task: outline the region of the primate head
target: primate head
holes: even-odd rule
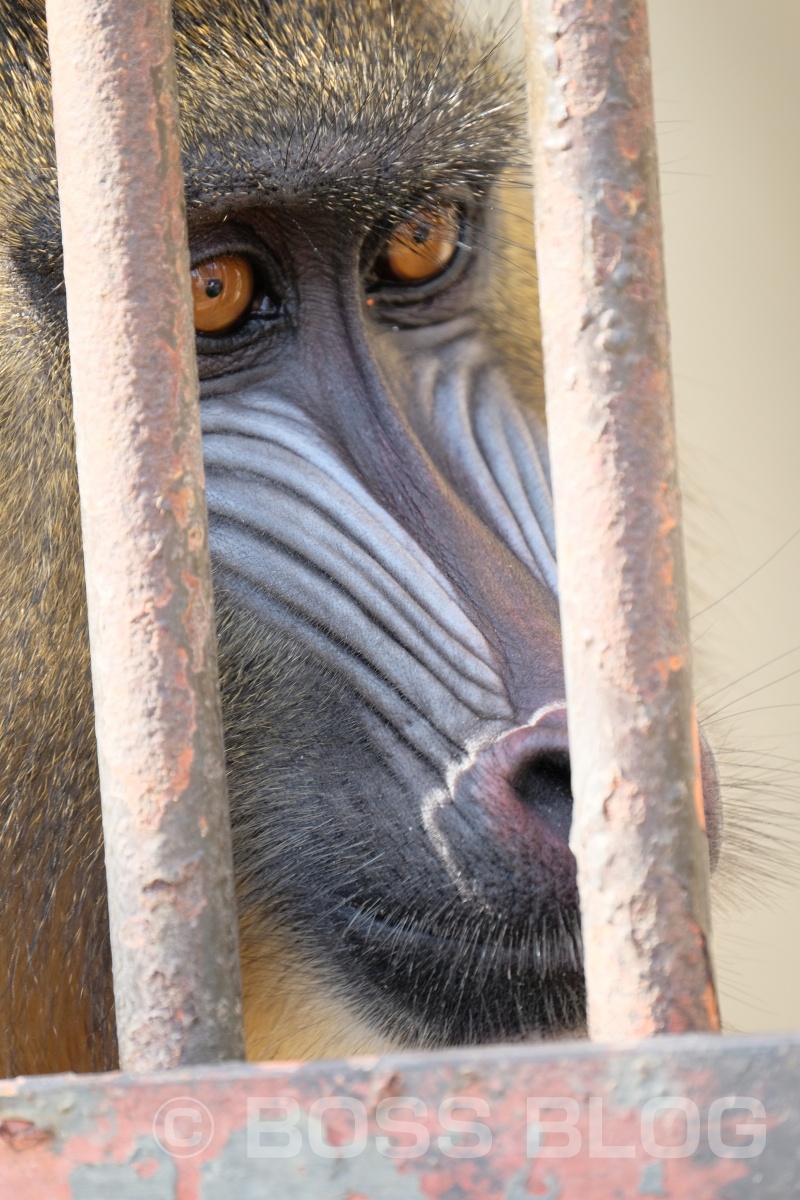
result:
[[[250,1053],[255,1056],[344,1053],[386,1045],[431,1046],[581,1033],[585,1019],[575,866],[568,846],[571,798],[552,515],[538,364],[535,270],[527,223],[514,217],[528,207],[523,88],[494,32],[467,29],[445,4],[402,0],[300,0],[284,6],[256,0],[177,0],[175,17],[205,456]],[[2,1013],[17,1043],[5,1070],[106,1064],[110,1059],[108,957],[69,390],[66,324],[42,4],[0,0],[0,234],[5,269],[0,280],[0,471],[6,507],[2,540],[2,876],[12,985]],[[705,771],[708,806],[715,804],[710,758]]]

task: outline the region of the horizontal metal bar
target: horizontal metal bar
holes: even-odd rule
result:
[[[170,5],[168,0],[50,0],[47,5],[78,463],[120,1059],[127,1069],[146,1069],[243,1057],[238,953],[200,432]]]
[[[600,1041],[719,1027],[710,959],[707,844],[704,832],[697,725],[694,711],[676,453],[646,6],[645,0],[527,0],[534,150],[536,231],[575,813],[571,841],[578,863],[591,1035]]]
[[[800,1035],[779,1038],[725,1038],[691,1035],[611,1049],[583,1043],[394,1056],[379,1060],[184,1069],[154,1075],[37,1077],[0,1084],[0,1195],[35,1200],[183,1200],[189,1197],[300,1200],[418,1200],[458,1196],[462,1200],[579,1197],[583,1200],[738,1197],[754,1200],[786,1200],[798,1192],[800,1132]]]

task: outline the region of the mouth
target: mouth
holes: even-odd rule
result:
[[[360,904],[344,904],[335,911],[341,946],[350,960],[350,979],[356,963],[368,1004],[383,1033],[400,1043],[436,1047],[583,1035],[585,1031],[585,987],[578,913],[560,913],[560,922],[529,920],[519,925],[458,901],[434,918],[408,913],[391,915],[367,900]]]

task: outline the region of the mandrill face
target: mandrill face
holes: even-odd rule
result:
[[[282,33],[268,23],[247,84],[255,108],[239,119],[256,124],[232,159],[225,136],[197,116],[190,202],[207,486],[221,630],[227,745],[244,924],[244,957],[251,1040],[267,1049],[284,1036],[272,993],[276,963],[284,964],[287,994],[310,1006],[307,1035],[342,1051],[389,1043],[428,1046],[559,1035],[584,1029],[584,993],[574,861],[568,847],[571,796],[551,501],[538,374],[519,365],[535,335],[534,263],[514,242],[505,211],[522,159],[521,90],[491,46],[455,28],[441,53],[440,21],[410,5],[402,35],[380,19],[365,26],[353,8],[330,7],[296,60],[290,119],[263,105],[275,87],[258,79]],[[360,64],[358,79],[344,81],[347,62]],[[710,806],[715,788],[710,760],[706,769]],[[517,321],[503,321],[499,292]]]
[[[384,3],[300,0],[286,8],[249,0],[178,0],[175,13],[208,501],[220,643],[226,744],[240,907],[248,1052],[253,1058],[334,1055],[395,1045],[424,1047],[582,1033],[586,1013],[575,870],[568,844],[571,798],[552,515],[538,359],[535,272],[526,207],[522,81],[505,64],[494,33],[469,31],[443,4]],[[29,402],[41,412],[54,397],[67,414],[66,334],[49,129],[43,119],[36,152],[14,168],[43,198],[34,217],[18,221],[9,253],[19,280],[28,359],[38,371]],[[103,920],[94,915],[102,900],[91,718],[85,684],[71,702],[86,718],[75,752],[90,817],[70,816],[89,840],[94,886],[61,873],[63,896],[97,933],[70,975],[92,997],[94,1029],[108,989]],[[6,13],[32,72],[43,72],[42,18]],[[85,643],[81,592],[74,586],[70,612],[53,618],[56,647]],[[56,736],[50,760],[40,759],[38,794],[49,796],[64,748]],[[56,559],[79,577],[77,518]],[[69,681],[53,667],[48,688],[63,710]],[[76,512],[71,448],[62,468]],[[707,806],[714,808],[713,764],[706,759]],[[17,594],[31,595],[33,584],[16,569]],[[60,783],[72,796],[76,774]]]
[[[325,14],[326,42],[314,30],[292,86],[291,125],[273,112],[274,86],[262,76],[279,33],[267,23],[250,61],[244,145],[211,123],[202,106],[189,126],[189,193],[208,504],[221,636],[225,718],[237,864],[244,915],[243,953],[250,1042],[292,1050],[309,1002],[323,1052],[394,1043],[429,1046],[561,1033],[582,1028],[584,1000],[574,862],[567,846],[571,803],[550,492],[536,376],[520,389],[506,368],[508,336],[493,326],[490,304],[505,258],[493,208],[522,144],[518,90],[474,39],[455,32],[443,59],[434,26],[393,39],[384,21],[362,28],[353,9],[336,6]],[[275,1023],[275,964],[294,1003],[290,1029]],[[366,75],[343,82],[343,64],[358,61]]]

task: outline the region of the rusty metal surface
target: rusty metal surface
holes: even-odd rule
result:
[[[55,1076],[0,1082],[0,1195],[35,1200],[307,1200],[609,1200],[790,1200],[800,1189],[800,1038],[722,1038],[692,1035],[676,1039],[659,1038],[610,1051],[587,1043],[402,1056],[349,1062],[181,1069],[155,1075]]]
[[[600,1041],[719,1027],[709,948],[708,870],[696,719],[693,705],[674,425],[648,35],[645,0],[527,0],[535,170],[535,203],[549,436],[551,448],[575,813],[571,844],[578,860],[591,1034]]]
[[[109,897],[116,1006],[121,1062],[127,1069],[149,1069],[240,1057],[243,1051],[238,958],[200,435],[170,12],[168,0],[48,0],[48,15],[78,462]]]

